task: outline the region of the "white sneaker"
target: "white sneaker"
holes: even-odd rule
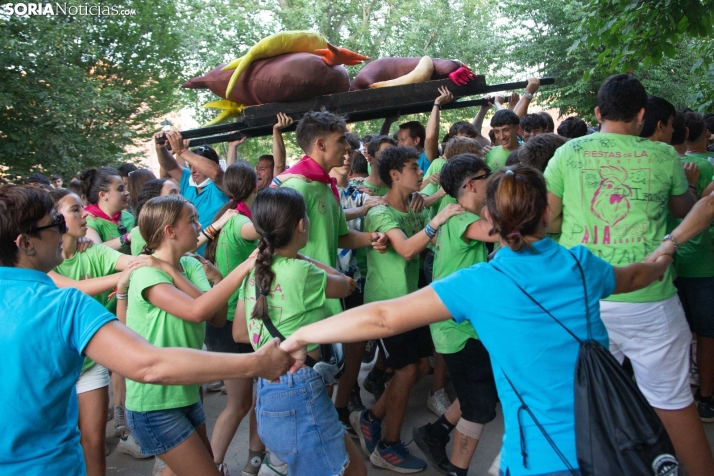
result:
[[[501,455],[500,450],[498,455],[497,455],[489,469],[487,474],[490,476],[498,476],[500,471],[500,463]]]
[[[441,389],[429,396],[427,400],[427,408],[439,417],[443,415],[450,406],[451,402],[445,390],[446,389]]]
[[[114,414],[114,431],[116,437],[121,437],[126,428],[124,409],[121,405],[116,405],[113,412]]]
[[[156,456],[155,459],[154,465],[152,471],[152,476],[161,476],[164,470],[167,466],[166,464],[160,457]]]
[[[258,476],[288,476],[288,468],[287,464],[282,462],[278,458],[268,451],[264,459],[259,471]]]
[[[133,436],[130,434],[126,436],[121,438],[117,447],[117,450],[122,453],[128,454],[138,459],[144,459],[151,458],[151,455],[146,455],[142,454],[140,446]]]

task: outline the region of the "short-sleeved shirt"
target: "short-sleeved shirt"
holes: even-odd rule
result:
[[[679,246],[677,252],[674,256],[674,265],[677,277],[693,278],[714,277],[714,246],[710,232],[705,231]],[[689,154],[681,158],[682,162],[693,162],[699,169],[700,175],[695,187],[697,196],[701,196],[703,191],[711,182],[711,177],[714,173],[714,167],[707,159],[712,153]],[[668,231],[672,231],[682,220],[669,215],[668,224]]]
[[[490,150],[484,157],[484,159],[489,168],[494,172],[496,172],[505,166],[506,160],[511,153],[502,146],[493,146]]]
[[[133,256],[137,256],[142,253],[146,242],[141,234],[138,225],[131,230],[130,235],[130,243],[131,253]]]
[[[179,186],[180,194],[193,203],[197,210],[198,214],[198,218],[204,228],[212,223],[220,208],[230,200],[216,184],[212,182],[198,193],[198,187],[192,186],[189,183],[191,176],[190,170],[184,167]],[[205,250],[205,245],[198,249],[198,253],[202,255]]]
[[[330,186],[317,181],[307,182],[301,179],[291,179],[281,186],[291,188],[301,193],[305,199],[310,226],[308,243],[301,251],[304,255],[335,268],[337,267],[338,244],[338,237],[348,234],[349,231],[341,204],[334,195]],[[337,314],[343,310],[339,299],[329,299],[327,305],[330,315]]]
[[[426,173],[431,163],[426,156],[425,152],[423,151],[422,151],[419,156],[417,162],[419,168],[423,171],[421,172]]]
[[[434,262],[434,281],[442,279],[461,269],[467,268],[477,263],[485,262],[488,254],[485,243],[463,237],[468,227],[479,220],[478,216],[470,212],[466,212],[462,214],[453,216],[443,225],[438,230]],[[430,324],[432,337],[436,351],[443,354],[453,354],[463,349],[469,339],[478,339],[477,335],[474,329],[467,320],[458,325],[453,319]]]
[[[639,137],[610,133],[595,133],[581,138],[572,139],[558,149],[548,164],[544,174],[550,192],[561,198],[563,213],[562,233],[559,242],[568,249],[580,243],[614,266],[625,266],[635,262],[640,262],[658,247],[666,233],[669,196],[687,193],[688,185],[680,158],[671,146]],[[672,266],[661,281],[656,281],[642,290],[613,296],[607,300],[622,302],[653,302],[666,299],[677,293],[672,281]]]
[[[386,185],[381,186],[377,186],[370,183],[366,177],[360,185],[368,188],[372,191],[372,195],[378,197],[386,195],[389,189]]]
[[[146,266],[133,271],[130,280],[126,325],[157,347],[177,347],[201,349],[205,336],[205,323],[190,322],[179,318],[151,304],[144,296],[144,291],[153,286],[164,283],[174,285],[168,274],[154,267]],[[127,379],[126,384],[126,408],[132,411],[141,412],[178,408],[194,404],[199,400],[199,385],[173,386],[157,385],[140,383]],[[194,258],[182,257],[180,261],[185,276],[200,290],[206,292],[211,288],[200,262]]]
[[[469,320],[489,353],[504,414],[505,431],[501,453],[501,470],[514,476],[547,474],[567,470],[528,414],[518,411],[521,404],[503,375],[508,377],[555,443],[573,467],[577,468],[574,410],[574,379],[576,362],[580,347],[578,342],[519,290],[512,278],[576,335],[584,340],[588,337],[582,279],[572,254],[549,238],[532,243],[533,249],[515,252],[508,248],[501,249],[490,263],[479,263],[430,284],[457,323]],[[611,294],[616,286],[613,267],[580,245],[571,250],[582,266],[586,280],[593,338],[607,348],[609,339],[604,325],[600,319],[600,300]],[[523,432],[528,453],[528,469],[524,468],[520,441],[519,426]],[[506,275],[494,270],[495,265]]]
[[[327,277],[325,272],[306,260],[286,258],[274,255],[271,269],[276,274],[267,297],[269,317],[276,328],[286,339],[300,328],[328,317],[327,300],[325,296]],[[253,270],[240,289],[240,299],[244,301],[247,327],[252,346],[257,349],[273,338],[261,319],[251,318],[256,302],[255,270]],[[310,345],[308,351],[316,349],[318,345]]]
[[[87,226],[96,230],[103,242],[106,242],[118,238],[122,235],[119,230],[119,225],[111,221],[101,218],[95,218],[87,217]],[[134,228],[135,222],[134,216],[130,213],[124,210],[122,210],[119,222],[126,228],[127,232],[131,231]],[[130,246],[124,246],[119,251],[125,254],[130,254]]]
[[[246,240],[241,237],[241,228],[252,221],[244,215],[238,215],[231,218],[223,227],[217,239],[215,258],[216,267],[225,277],[247,259],[252,252],[257,248],[258,240]],[[239,287],[231,296],[228,302],[228,312],[227,319],[233,322],[236,306],[238,301]]]
[[[85,348],[99,329],[116,318],[95,300],[73,288],[58,289],[45,273],[29,269],[0,267],[0,347],[2,353],[0,364],[0,417],[3,427],[0,437],[0,475],[60,474],[66,476],[80,476],[86,474],[78,427],[78,402],[75,386],[83,364]]]
[[[63,260],[63,262],[53,270],[63,276],[78,281],[106,276],[116,272],[116,265],[119,259],[123,256],[120,252],[99,244],[95,244],[84,252],[76,252],[71,258]],[[116,299],[108,300],[111,290],[93,297],[110,312],[116,313]],[[94,366],[94,362],[90,358],[85,358],[82,370],[83,372]]]
[[[365,303],[401,297],[417,290],[420,260],[418,255],[407,262],[392,246],[388,246],[386,253],[380,253],[372,249],[367,249],[368,271],[365,286],[364,299]],[[426,210],[416,213],[410,207],[407,213],[399,211],[392,207],[381,205],[370,209],[365,219],[365,228],[370,231],[375,231],[385,233],[396,228],[401,229],[408,238],[418,233],[422,232],[428,221]]]
[[[436,158],[431,164],[424,176],[424,180],[428,179],[431,176],[436,173],[440,173],[446,164],[446,160],[442,158]],[[438,184],[429,184],[419,192],[423,195],[430,196],[437,192],[442,187]],[[439,207],[443,199],[443,197],[434,203],[429,209],[432,218],[438,214]]]

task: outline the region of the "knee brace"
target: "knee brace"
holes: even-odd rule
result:
[[[471,422],[460,418],[456,426],[456,430],[468,437],[474,439],[479,440],[483,430],[484,426],[483,424]]]

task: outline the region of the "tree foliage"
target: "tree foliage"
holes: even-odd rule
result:
[[[177,97],[176,81],[182,66],[176,57],[181,45],[175,9],[170,2],[148,1],[126,2],[125,8],[135,8],[135,16],[18,16],[0,17],[0,27],[3,32],[0,42],[0,143],[4,180],[12,180],[35,171],[71,175],[86,167],[112,164],[127,158],[126,147],[154,132],[156,117],[175,109]]]

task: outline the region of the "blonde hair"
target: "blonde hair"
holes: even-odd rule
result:
[[[186,204],[191,203],[186,199],[179,195],[169,195],[154,198],[145,203],[140,214],[138,224],[140,232],[146,243],[142,252],[144,254],[151,254],[159,247],[164,238],[164,228],[168,225],[174,225],[178,220]]]
[[[444,146],[444,156],[447,160],[456,155],[468,153],[474,154],[478,156],[482,156],[483,150],[479,142],[475,139],[463,136],[457,136],[448,140]]]

